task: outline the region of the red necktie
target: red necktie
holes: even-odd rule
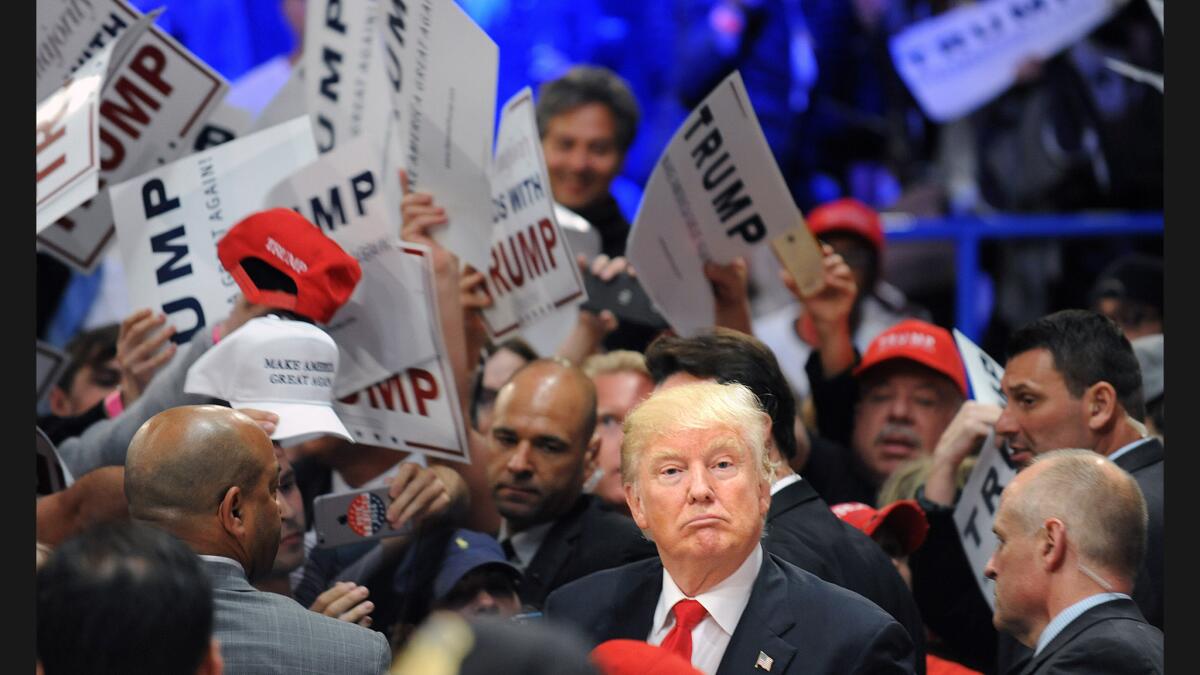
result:
[[[678,654],[690,662],[692,651],[692,630],[708,615],[705,609],[697,600],[685,599],[676,603],[672,609],[675,619],[674,626],[660,645],[664,649]]]

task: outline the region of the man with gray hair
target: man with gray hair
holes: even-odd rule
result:
[[[362,627],[317,614],[280,595],[256,590],[247,580],[269,573],[280,545],[281,520],[290,516],[289,504],[280,502],[279,483],[280,469],[271,440],[253,418],[221,405],[173,407],[152,417],[136,432],[126,454],[125,489],[131,517],[162,528],[190,546],[200,557],[214,590],[214,634],[219,642],[227,673],[383,673],[389,668],[390,652],[385,636]]]
[[[1035,651],[1020,673],[1027,675],[1056,672],[1121,673],[1163,673],[1163,633],[1147,622],[1130,596],[1146,545],[1148,515],[1146,502],[1135,479],[1110,460],[1090,450],[1070,449],[1041,454],[1004,489],[993,527],[999,543],[984,573],[995,582],[994,625]]]
[[[635,409],[626,421],[621,468],[627,503],[637,525],[654,541],[660,557],[589,575],[552,593],[545,608],[549,617],[576,624],[597,643],[612,639],[639,639],[677,653],[706,673],[734,673],[756,669],[778,673],[913,673],[915,668],[913,644],[905,629],[880,608],[859,595],[828,583],[764,551],[761,540],[770,503],[771,462],[766,451],[770,420],[753,392],[743,385],[701,382],[660,390]]]

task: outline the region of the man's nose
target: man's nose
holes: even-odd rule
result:
[[[888,405],[888,413],[889,419],[898,420],[911,420],[912,408],[911,402],[908,397],[899,395],[892,398]]]
[[[1015,435],[1018,430],[1014,417],[1010,412],[1009,408],[1005,406],[994,427],[997,435],[1008,437]]]
[[[282,492],[277,492],[276,499],[280,514],[281,520],[287,520],[292,518],[295,514],[288,501],[283,495]]]
[[[688,488],[688,493],[689,501],[694,502],[701,502],[711,500],[713,493],[712,487],[710,482],[711,478],[703,467],[690,471],[691,479]]]
[[[507,468],[511,473],[516,474],[530,473],[533,469],[530,460],[531,444],[527,441],[521,441],[509,457]]]
[[[988,561],[985,567],[984,573],[985,577],[994,581],[996,578],[996,571],[994,565],[994,553],[993,556],[989,557]]]

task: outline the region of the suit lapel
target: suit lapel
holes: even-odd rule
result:
[[[718,669],[717,674],[742,673],[754,668],[761,652],[771,659],[771,672],[785,672],[797,649],[781,637],[787,631],[795,624],[792,614],[788,609],[788,585],[783,572],[774,561],[774,557],[764,551],[763,564],[752,588],[750,598],[727,647]]]
[[[1115,460],[1116,464],[1131,474],[1164,459],[1164,449],[1159,439],[1151,437]]]
[[[555,523],[547,533],[533,559],[525,569],[521,595],[522,600],[527,603],[536,598],[538,606],[553,586],[558,574],[562,572],[567,562],[571,557],[581,531],[583,517],[589,505],[587,497],[582,495],[573,508]]]
[[[821,498],[809,482],[803,479],[784,488],[772,496],[767,518],[768,523],[784,513],[809,501]]]
[[[653,619],[657,603],[662,591],[662,564],[656,560],[656,564],[645,564],[646,570],[613,605],[610,615],[611,619],[605,631],[603,640],[614,639],[623,639],[646,640],[653,626]]]

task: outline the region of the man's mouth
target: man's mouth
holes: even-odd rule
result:
[[[519,500],[526,500],[538,497],[540,493],[536,489],[513,486],[511,485],[502,484],[497,486],[495,493],[497,497],[510,499],[515,498]]]
[[[714,525],[725,520],[716,514],[707,513],[694,516],[689,519],[685,522],[685,527],[704,527]]]

